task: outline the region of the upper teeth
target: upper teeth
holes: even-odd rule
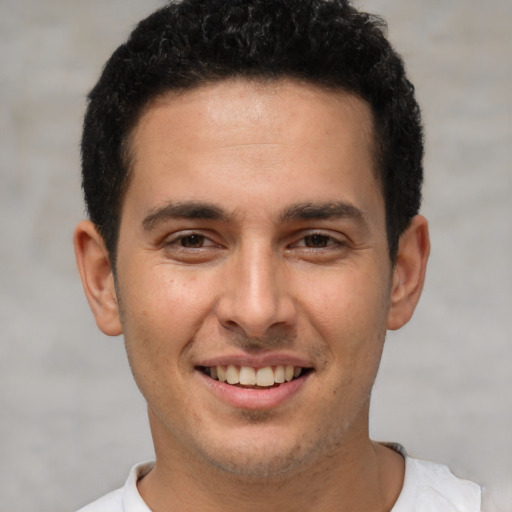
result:
[[[269,366],[261,368],[256,368],[244,366],[227,365],[229,366],[215,366],[206,368],[212,378],[224,382],[231,384],[251,385],[255,386],[270,387],[277,383],[289,382],[301,374],[302,368],[289,365],[278,365],[274,367]]]

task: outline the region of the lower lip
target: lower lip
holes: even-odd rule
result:
[[[216,396],[233,407],[251,410],[271,409],[276,407],[289,400],[298,393],[309,377],[310,373],[298,378],[275,387],[256,389],[239,387],[215,380],[201,372],[197,371],[199,376]]]

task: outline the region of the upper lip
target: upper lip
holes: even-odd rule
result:
[[[210,357],[203,359],[196,364],[197,367],[205,367],[226,366],[230,365],[260,368],[271,366],[276,366],[280,365],[307,368],[311,368],[314,366],[311,361],[307,359],[294,354],[275,352],[250,355],[245,353],[232,354]]]

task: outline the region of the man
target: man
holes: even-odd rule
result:
[[[479,486],[453,476],[446,467],[409,458],[402,446],[372,442],[368,433],[369,403],[387,329],[398,329],[410,319],[421,294],[429,251],[428,222],[419,214],[423,148],[419,109],[400,60],[383,35],[381,22],[340,0],[186,0],[171,3],[141,22],[124,45],[114,53],[89,97],[82,142],[83,186],[90,219],[79,224],[74,235],[75,249],[84,288],[99,328],[108,335],[123,334],[133,375],[147,402],[156,460],[133,468],[125,486],[83,509],[87,511],[275,511],[479,511]]]

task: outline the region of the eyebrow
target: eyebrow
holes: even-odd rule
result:
[[[169,203],[153,210],[143,219],[142,224],[144,230],[149,231],[153,229],[159,224],[168,220],[179,219],[215,220],[227,222],[233,217],[216,205],[208,202],[196,201],[186,201],[175,203]],[[323,220],[347,218],[357,220],[365,224],[365,219],[362,211],[350,203],[342,201],[314,203],[310,202],[298,203],[291,205],[284,210],[280,217],[280,222],[286,222],[314,220]]]
[[[341,201],[317,203],[306,202],[292,205],[285,210],[281,217],[281,221],[288,222],[298,220],[323,220],[347,218],[356,220],[365,223],[365,218],[363,212],[351,203]]]
[[[167,204],[152,211],[143,219],[142,223],[143,227],[146,231],[150,231],[162,222],[173,219],[183,219],[216,220],[227,221],[229,217],[222,209],[215,205],[207,202],[193,201],[185,201],[187,202],[171,203]]]

